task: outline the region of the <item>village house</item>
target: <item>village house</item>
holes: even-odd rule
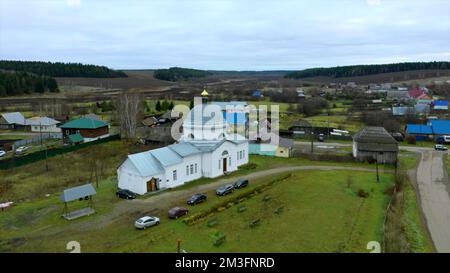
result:
[[[448,111],[448,107],[449,103],[448,100],[438,100],[434,101],[432,105],[433,105],[433,110],[442,111]]]
[[[0,119],[0,129],[24,129],[26,125],[26,118],[19,112],[10,112],[12,113],[7,113],[1,114]]]
[[[26,120],[26,125],[30,126],[30,130],[33,132],[58,133],[62,132],[58,125],[60,122],[51,118],[47,117],[33,117]]]
[[[397,162],[398,148],[398,142],[382,127],[365,127],[355,134],[353,138],[353,155],[357,160],[364,161],[376,161],[382,164],[394,164]]]
[[[407,137],[415,137],[416,141],[425,140],[435,140],[441,136],[450,135],[450,120],[429,120],[427,124],[407,124],[406,129],[406,133]]]
[[[140,153],[129,155],[117,170],[118,182],[118,188],[127,189],[138,194],[143,194],[152,191],[180,186],[190,181],[205,177],[213,178],[237,170],[239,166],[248,163],[248,141],[240,135],[227,133],[227,124],[219,110],[219,114],[209,115],[203,103],[194,107],[183,122],[183,133],[177,143],[164,147]]]
[[[60,126],[63,134],[63,138],[65,143],[74,143],[87,142],[110,136],[109,135],[109,125],[107,122],[99,120],[84,118],[85,117],[73,120],[72,120]]]

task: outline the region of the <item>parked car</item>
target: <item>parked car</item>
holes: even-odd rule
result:
[[[437,137],[436,141],[438,144],[449,143],[450,141],[450,136],[446,135],[442,136]]]
[[[171,209],[170,209],[168,213],[169,218],[173,219],[177,219],[182,216],[188,214],[189,209],[182,207],[175,207]]]
[[[133,192],[129,190],[123,189],[122,190],[118,190],[116,193],[116,194],[119,198],[126,199],[135,199],[137,196],[138,195]]]
[[[248,180],[239,180],[237,181],[233,184],[233,185],[235,189],[238,189],[248,186],[248,182],[249,184]]]
[[[204,202],[205,200],[206,202],[207,196],[204,194],[196,194],[194,195],[190,198],[187,200],[187,204],[192,205],[193,205]]]
[[[0,150],[0,157],[2,157],[6,155],[6,152],[2,150]]]
[[[319,134],[318,139],[319,142],[324,142],[325,138],[324,140],[324,134]]]
[[[15,151],[16,154],[22,154],[26,152],[26,151],[30,149],[30,147],[26,146],[22,146],[18,147]]]
[[[435,146],[435,150],[445,151],[449,149],[445,146],[441,144],[436,144]]]
[[[223,196],[233,192],[234,190],[234,185],[232,184],[227,184],[225,185],[224,185],[220,187],[216,190],[216,194],[220,196]]]
[[[135,222],[135,227],[139,229],[145,229],[145,228],[157,225],[161,224],[160,223],[160,219],[157,217],[147,216],[143,216],[145,217],[142,217]]]

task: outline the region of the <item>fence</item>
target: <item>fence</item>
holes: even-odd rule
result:
[[[50,139],[61,139],[63,138],[62,133],[41,133],[43,134],[36,135],[29,139],[25,139],[14,142],[14,143],[12,146],[12,147],[14,151],[17,147],[31,144],[35,143],[39,143],[42,141]]]
[[[294,150],[293,155],[293,157],[296,157],[303,158],[315,161],[321,161],[342,162],[356,162],[356,159],[354,158],[349,154],[340,155],[334,154],[321,154],[313,153],[315,154],[305,153],[300,152],[302,151]]]
[[[0,169],[5,170],[21,166],[39,161],[48,158],[67,153],[91,146],[115,140],[120,140],[120,135],[116,134],[118,135],[113,135],[108,137],[85,143],[76,145],[56,148],[52,148],[28,154],[23,156],[17,157],[13,157],[9,159],[5,159],[0,161]]]

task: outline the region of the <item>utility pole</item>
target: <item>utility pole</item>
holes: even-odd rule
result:
[[[311,127],[310,137],[311,139],[311,154],[315,153],[314,152],[314,134],[313,127]]]
[[[376,176],[378,184],[380,182],[379,179],[379,175],[378,160],[378,152],[376,155]]]

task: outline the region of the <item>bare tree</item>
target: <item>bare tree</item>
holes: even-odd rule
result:
[[[136,138],[136,132],[138,121],[141,117],[143,110],[142,95],[137,93],[130,93],[122,92],[118,97],[116,101],[116,112],[117,118],[120,124],[120,133],[122,138],[128,139],[132,139]]]

